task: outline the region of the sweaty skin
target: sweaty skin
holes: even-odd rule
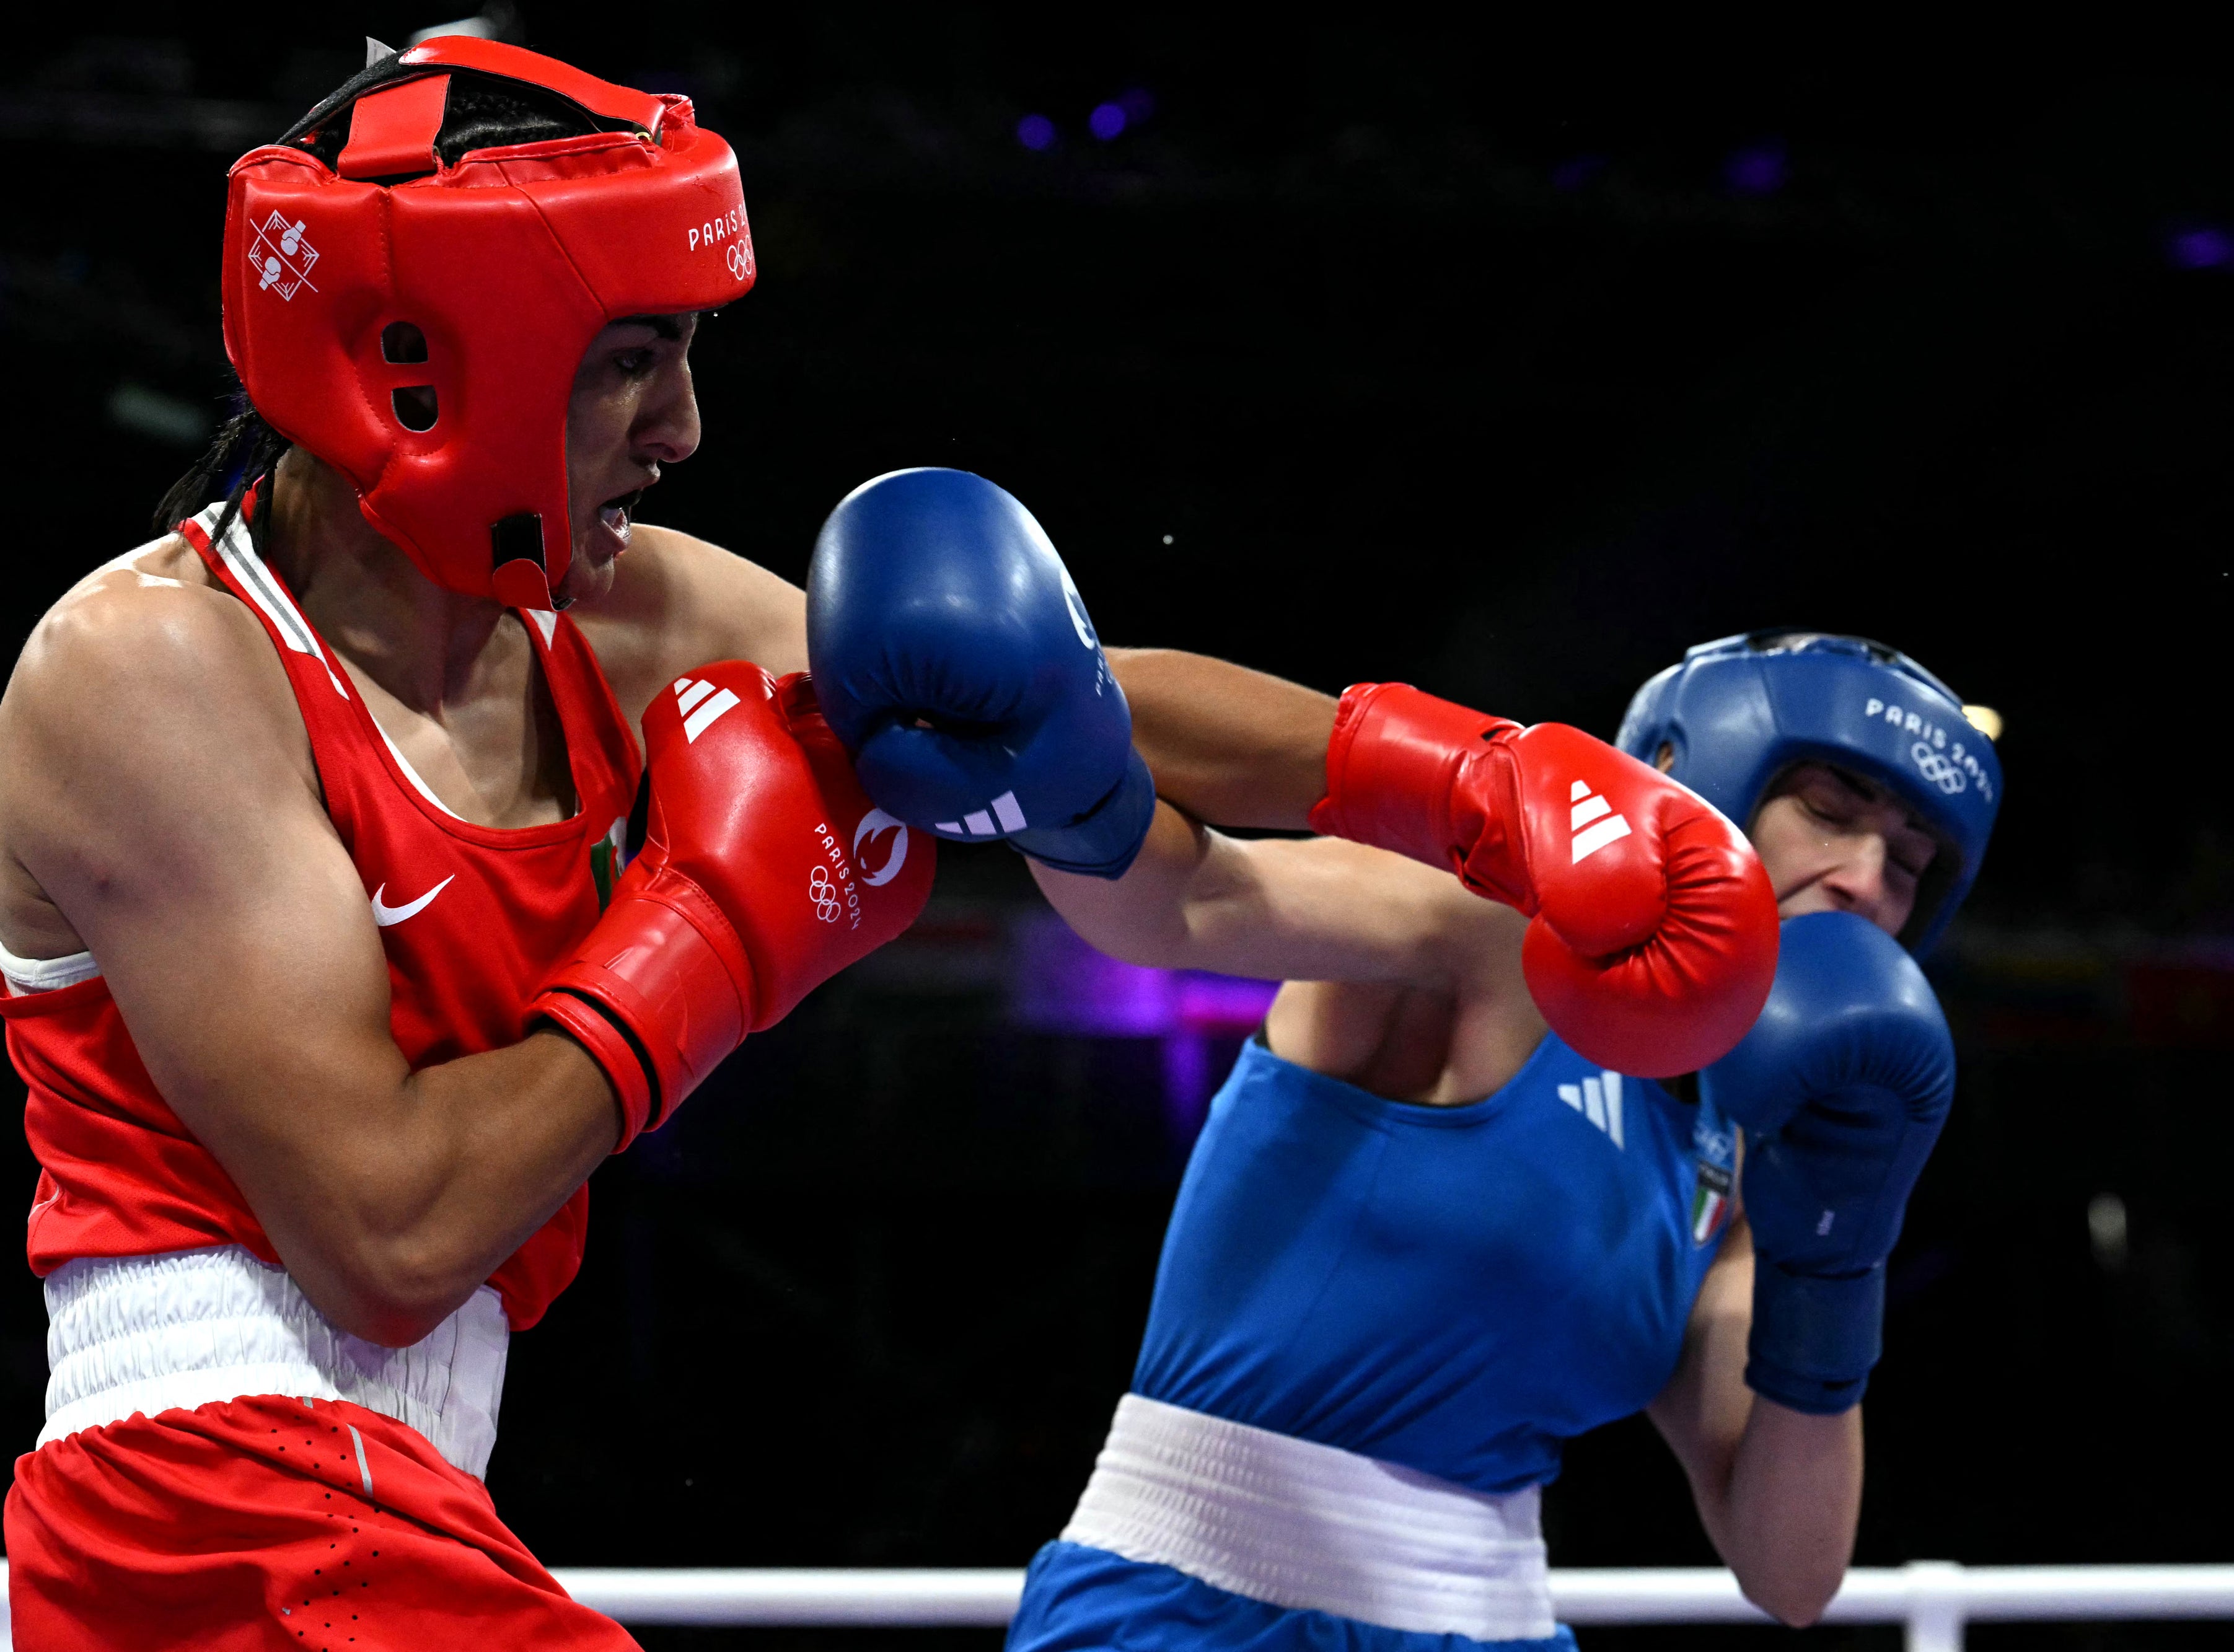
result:
[[[52,608],[26,643],[0,708],[0,942],[19,956],[50,959],[90,947],[160,1094],[237,1183],[304,1293],[343,1330],[394,1346],[415,1342],[453,1311],[564,1202],[618,1139],[618,1108],[602,1072],[571,1039],[545,1030],[514,1046],[410,1073],[390,1035],[385,958],[359,878],[323,811],[308,736],[283,670],[258,624],[177,537],[165,537],[95,570]],[[560,729],[520,620],[497,604],[439,588],[363,522],[347,483],[300,449],[278,467],[266,552],[385,732],[447,809],[478,825],[514,828],[560,819],[575,807]],[[631,727],[663,684],[707,660],[743,656],[781,674],[806,665],[803,593],[757,567],[683,534],[637,524],[627,533],[601,507],[647,486],[696,447],[701,430],[687,362],[692,318],[616,323],[594,341],[579,367],[566,421],[575,560],[564,585]]]
[[[1127,961],[1284,980],[1265,1025],[1275,1054],[1386,1097],[1431,1106],[1471,1103],[1507,1083],[1546,1031],[1519,973],[1520,914],[1470,894],[1448,875],[1388,853],[1339,840],[1236,840],[1195,823],[1179,807],[1236,826],[1297,828],[1324,787],[1324,753],[1336,702],[1328,696],[1210,660],[1159,650],[1113,651],[1113,667],[1133,708],[1136,739],[1166,798],[1136,865],[1116,884],[1032,869],[1046,895],[1085,939]],[[1832,1417],[1807,1416],[1755,1396],[1743,1383],[1754,1258],[1742,1216],[1730,1224],[1693,1310],[1678,1370],[1648,1412],[1685,1469],[1705,1529],[1752,1600],[1789,1624],[1813,1623],[1838,1589],[1852,1554],[1863,1481],[1861,1408]],[[1936,846],[1903,806],[1873,787],[1819,764],[1782,776],[1750,833],[1786,915],[1849,910],[1897,934]]]

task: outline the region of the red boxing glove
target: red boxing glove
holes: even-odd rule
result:
[[[925,904],[936,867],[933,842],[873,807],[856,780],[849,758],[823,719],[804,673],[777,679],[748,662],[707,665],[658,696],[643,718],[650,790],[646,846],[617,885],[610,904],[574,957],[556,970],[529,1007],[575,1036],[607,1072],[626,1119],[620,1147],[658,1124],[748,1035],[774,1025],[813,988],[907,929]]]
[[[1310,815],[1312,828],[1453,869],[1468,887],[1532,917],[1523,945],[1524,972],[1537,1006],[1555,1031],[1587,1060],[1640,1078],[1697,1071],[1726,1054],[1752,1027],[1773,983],[1778,944],[1777,903],[1764,870],[1741,832],[1702,799],[1646,765],[1567,725],[1528,727],[1476,713],[1402,684],[1356,684],[1343,694],[1328,752],[1328,793]]]

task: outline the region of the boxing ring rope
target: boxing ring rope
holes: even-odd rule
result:
[[[1006,1623],[1018,1600],[1023,1574],[1015,1570],[645,1570],[578,1569],[556,1573],[574,1596],[627,1623],[792,1626],[998,1626]],[[2234,1565],[1965,1567],[1954,1563],[1924,1561],[1897,1569],[1854,1569],[1825,1617],[1831,1623],[1904,1623],[1908,1652],[1957,1652],[1968,1622],[2234,1618]],[[1770,1622],[1741,1596],[1730,1572],[1714,1570],[1554,1570],[1550,1577],[1559,1616],[1577,1625]]]
[[[658,1569],[561,1568],[553,1574],[575,1598],[630,1625],[816,1627],[1003,1626],[1016,1608],[1024,1574],[1017,1570]],[[1918,1561],[1898,1569],[1856,1568],[1825,1616],[1826,1623],[1905,1624],[1907,1652],[1960,1652],[1966,1623],[2234,1618],[2234,1565],[2033,1566],[1966,1567],[1951,1562]],[[1770,1622],[1741,1596],[1730,1572],[1708,1569],[1553,1570],[1550,1577],[1559,1617],[1578,1625]],[[0,1592],[0,1652],[9,1647],[3,1592]]]

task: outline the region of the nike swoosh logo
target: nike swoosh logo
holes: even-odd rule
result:
[[[384,881],[370,899],[372,914],[377,926],[387,927],[405,921],[425,909],[454,879],[455,874],[452,874],[422,895],[403,905],[390,907],[384,903]]]

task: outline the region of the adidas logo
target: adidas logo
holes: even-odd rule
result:
[[[1578,779],[1571,784],[1571,829],[1573,833],[1571,864],[1578,864],[1604,847],[1630,834],[1631,828],[1623,815],[1611,813],[1611,804],[1601,794],[1593,794],[1587,782]]]
[[[991,800],[987,809],[967,813],[960,821],[934,822],[935,831],[958,836],[966,833],[971,836],[990,837],[1020,832],[1027,828],[1028,821],[1012,791],[1006,792]]]
[[[1609,1136],[1617,1148],[1624,1148],[1622,1075],[1606,1069],[1598,1077],[1584,1078],[1580,1084],[1561,1084],[1557,1087],[1560,1099],[1588,1119],[1590,1122]]]
[[[737,696],[728,689],[718,689],[709,682],[684,677],[674,684],[688,743],[693,743],[708,728],[740,702]]]

